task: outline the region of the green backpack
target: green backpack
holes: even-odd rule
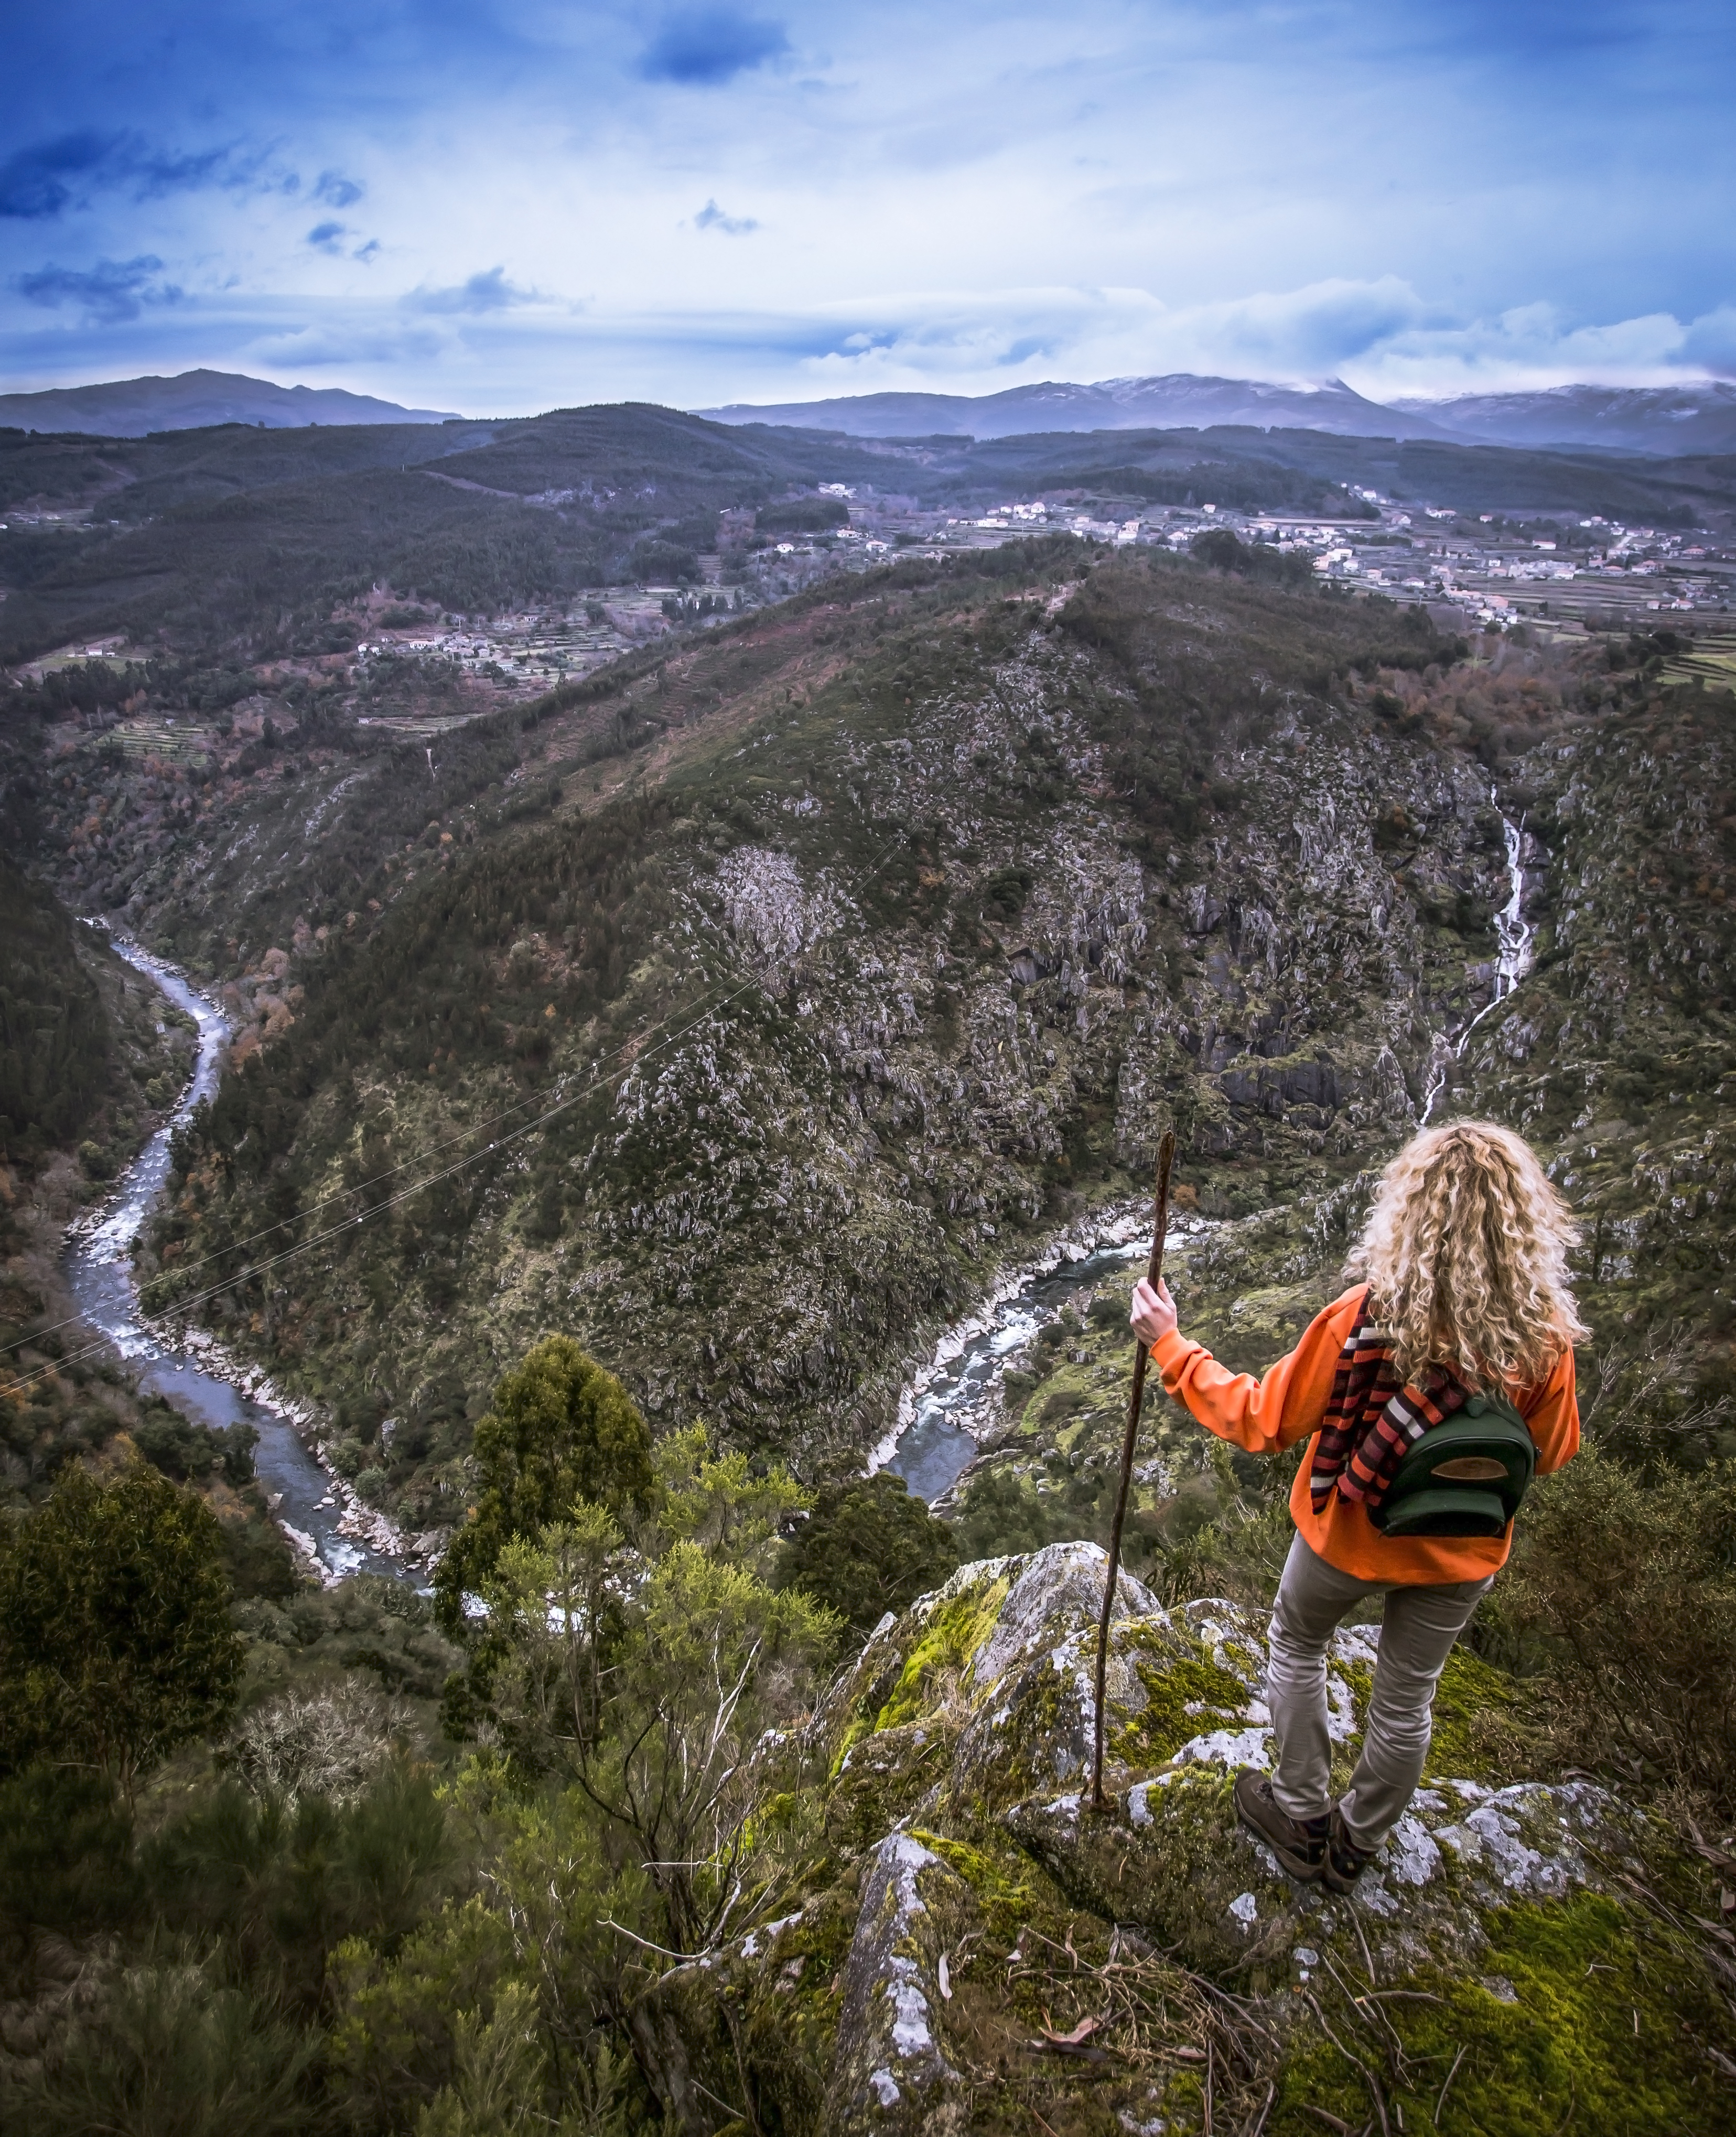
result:
[[[1379,1507],[1369,1516],[1375,1527],[1388,1536],[1495,1537],[1505,1532],[1534,1476],[1537,1449],[1520,1412],[1498,1394],[1473,1393],[1456,1414],[1424,1433],[1403,1458]]]

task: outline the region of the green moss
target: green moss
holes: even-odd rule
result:
[[[834,2046],[841,2000],[837,1984],[849,1950],[859,1905],[858,1885],[853,1872],[809,1902],[798,1920],[780,1931],[765,1957],[749,1962],[744,1971],[746,2021],[739,2039],[761,2118],[772,2129],[816,2129]]]
[[[1034,1886],[1034,1864],[1023,1851],[991,1852],[963,1841],[926,1830],[913,1828],[912,1836],[937,1855],[970,1889],[990,1929],[999,1937],[1014,1940],[1037,1910],[1038,1901]]]
[[[894,1687],[873,1721],[876,1732],[920,1719],[932,1706],[931,1692],[942,1677],[961,1671],[994,1630],[1009,1585],[1003,1575],[984,1589],[956,1596],[935,1608],[907,1660]]]
[[[1053,1819],[1039,1805],[1024,1808],[1009,1819],[1013,1833],[1039,1859],[1071,1902],[1106,1920],[1133,1925],[1186,1964],[1210,1973],[1237,1969],[1242,1985],[1265,1986],[1243,1970],[1288,1950],[1294,1924],[1288,1887],[1264,1876],[1238,1830],[1230,1774],[1218,1767],[1189,1765],[1147,1794],[1151,1823],[1131,1828],[1121,1819],[1082,1816],[1070,1823]],[[1251,1940],[1226,1912],[1231,1900],[1252,1885],[1260,1892],[1260,1934]]]
[[[826,1798],[824,1829],[833,1843],[853,1851],[868,1847],[885,1835],[946,1771],[953,1738],[953,1731],[931,1721],[927,1726],[909,1725],[874,1732],[860,1741],[848,1764],[836,1774]]]
[[[858,1715],[850,1720],[844,1731],[829,1771],[829,1779],[836,1779],[851,1750],[873,1731],[874,1724],[867,1716]]]
[[[1519,1744],[1519,1696],[1513,1680],[1474,1654],[1459,1648],[1449,1656],[1437,1689],[1433,1707],[1433,1733],[1424,1779],[1464,1778],[1507,1784],[1529,1770]]]
[[[1194,1736],[1221,1727],[1237,1726],[1244,1716],[1249,1695],[1244,1684],[1201,1651],[1197,1658],[1150,1658],[1141,1654],[1134,1662],[1135,1672],[1147,1695],[1148,1705],[1112,1735],[1110,1746],[1115,1757],[1130,1767],[1149,1767],[1164,1763]]]
[[[1698,1954],[1688,1941],[1602,1896],[1583,1894],[1566,1902],[1505,1909],[1490,1916],[1478,1979],[1437,1973],[1408,1984],[1424,1994],[1386,2001],[1383,2013],[1402,2037],[1410,2086],[1388,2085],[1388,2100],[1403,2105],[1408,2126],[1437,2129],[1442,2137],[1528,2137],[1571,2128],[1622,2137],[1670,2137],[1736,2130],[1736,2092],[1705,2057],[1703,2043],[1727,2042],[1730,2030]],[[1335,2047],[1317,2040],[1286,2066],[1269,2128],[1278,2137],[1321,2127],[1314,2109],[1324,2109],[1360,2129],[1370,2108],[1364,2081]],[[1347,2015],[1328,2013],[1340,2038],[1362,2049],[1368,2039]],[[1430,2118],[1459,2048],[1466,2050],[1437,2122]]]

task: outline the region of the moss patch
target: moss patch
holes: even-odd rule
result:
[[[1009,1585],[1003,1575],[980,1592],[960,1594],[937,1606],[928,1619],[891,1692],[875,1718],[876,1731],[917,1721],[932,1709],[936,1695],[946,1678],[960,1674],[994,1630]]]
[[[1070,1901],[1108,1921],[1133,1925],[1188,1965],[1209,1974],[1234,1973],[1239,1985],[1262,1993],[1271,1984],[1269,1972],[1290,1950],[1296,1912],[1286,1881],[1269,1878],[1235,1818],[1230,1775],[1219,1767],[1189,1765],[1147,1792],[1150,1822],[1141,1825],[1082,1814],[1072,1821],[1056,1819],[1041,1804],[1021,1805],[1007,1820],[1013,1833],[1041,1862]],[[1251,1933],[1227,1912],[1232,1899],[1252,1888],[1260,1894],[1257,1924]]]
[[[1524,1724],[1520,1692],[1512,1678],[1460,1647],[1449,1656],[1437,1690],[1433,1710],[1433,1735],[1423,1779],[1466,1778],[1501,1785],[1532,1775],[1534,1769],[1529,1732]]]
[[[946,1774],[955,1732],[933,1722],[876,1731],[858,1741],[834,1776],[826,1801],[824,1826],[828,1838],[835,1845],[853,1851],[867,1848],[883,1837]]]
[[[933,1851],[970,1890],[993,1935],[1014,1941],[1038,1909],[1035,1867],[1030,1857],[1019,1849],[991,1852],[963,1841],[917,1828],[912,1837]]]
[[[1116,1759],[1135,1769],[1162,1765],[1196,1735],[1242,1724],[1249,1696],[1247,1687],[1202,1652],[1197,1658],[1155,1661],[1141,1654],[1132,1664],[1147,1696],[1148,1705],[1112,1735],[1111,1747]]]
[[[765,1959],[743,1964],[738,1979],[746,2018],[739,2037],[761,2115],[776,2129],[817,2127],[840,2012],[838,1979],[848,1954],[859,1908],[859,1882],[853,1872],[808,1904],[800,1919],[780,1931]]]
[[[1736,2131],[1736,2091],[1704,2053],[1706,2042],[1726,2042],[1730,2031],[1698,1954],[1688,1942],[1604,1896],[1583,1894],[1563,1903],[1515,1906],[1490,1916],[1479,1978],[1436,1974],[1410,1984],[1433,2000],[1398,1997],[1383,2003],[1384,2014],[1402,2040],[1408,2085],[1392,2081],[1385,2057],[1348,2013],[1327,2012],[1336,2033],[1379,2071],[1388,2102],[1403,2105],[1407,2126],[1437,2129],[1442,2137],[1525,2137],[1566,2130],[1644,2137]],[[1325,2109],[1359,2130],[1372,2105],[1365,2081],[1330,2042],[1318,2041],[1286,2064],[1268,2128],[1278,2137],[1322,2127],[1313,2110]],[[1466,2051],[1437,2121],[1429,2119],[1460,2047]]]

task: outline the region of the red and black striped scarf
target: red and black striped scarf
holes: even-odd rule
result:
[[[1393,1366],[1391,1344],[1384,1331],[1366,1317],[1369,1296],[1365,1290],[1358,1304],[1356,1322],[1341,1351],[1331,1391],[1317,1437],[1310,1473],[1310,1492],[1315,1515],[1323,1514],[1334,1491],[1372,1511],[1381,1505],[1403,1458],[1422,1434],[1461,1409],[1471,1392],[1448,1369],[1434,1365],[1425,1369],[1417,1385],[1402,1385]]]

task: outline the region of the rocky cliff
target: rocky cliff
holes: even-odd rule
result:
[[[238,1273],[214,1311],[316,1400],[353,1405],[343,1429],[364,1443],[383,1414],[413,1416],[389,1471],[421,1526],[439,1516],[481,1387],[542,1326],[568,1325],[625,1374],[654,1417],[716,1414],[735,1436],[848,1463],[883,1434],[907,1357],[1006,1264],[1087,1202],[1131,1188],[1166,1120],[1182,1133],[1185,1183],[1202,1208],[1225,1215],[1327,1192],[1415,1120],[1438,1041],[1488,1000],[1505,853],[1486,764],[1578,714],[1578,679],[1515,651],[1472,664],[1394,608],[1281,594],[1166,566],[1100,565],[1082,583],[1038,553],[988,586],[915,569],[848,604],[818,596],[699,646],[627,686],[625,702],[557,711],[519,778],[537,807],[516,825],[478,802],[455,806],[303,921],[272,1000],[306,991],[187,1152],[181,1200],[158,1241],[170,1299],[177,1258]],[[431,1171],[427,1191],[329,1239],[259,1288],[227,1242],[309,1208],[353,1215]],[[586,755],[601,723],[655,720],[627,782]],[[357,796],[309,832],[310,874],[327,836],[353,852]],[[408,1163],[435,1149],[464,1156],[461,1170]]]
[[[946,1586],[883,1624],[821,1707],[804,1749],[827,1762],[822,1833],[803,1890],[710,1964],[711,1993],[742,1998],[740,2041],[762,2115],[814,2095],[828,2130],[1300,2131],[1318,2128],[1531,2132],[1564,2123],[1627,2132],[1736,2127],[1729,2009],[1695,1872],[1652,1818],[1593,1783],[1517,1779],[1505,1682],[1462,1653],[1448,1663],[1425,1786],[1351,1898],[1296,1884],[1235,1821],[1228,1794],[1233,1769],[1270,1763],[1262,1618],[1216,1600],[1166,1610],[1124,1576],[1106,1682],[1106,1810],[1088,1802],[1092,1669],[1104,1558],[1077,1543],[965,1566]],[[1378,1627],[1351,1626],[1335,1637],[1327,1684],[1340,1780],[1353,1755],[1378,1647]]]

